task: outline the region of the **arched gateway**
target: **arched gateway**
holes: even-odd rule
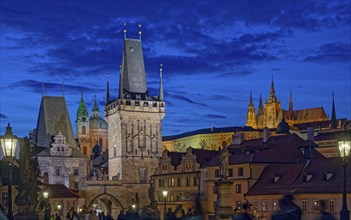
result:
[[[124,208],[122,204],[116,197],[111,194],[107,193],[103,193],[94,197],[90,202],[88,206],[88,209],[99,209],[105,213],[105,215],[108,211],[113,217],[117,217],[121,210],[124,210]]]

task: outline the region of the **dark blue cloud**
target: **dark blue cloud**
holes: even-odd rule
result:
[[[304,58],[304,61],[311,62],[346,62],[351,60],[351,45],[339,42],[335,42],[337,43],[330,43],[321,45],[313,54],[316,54]]]
[[[0,119],[6,119],[9,118],[5,115],[0,113]]]
[[[222,115],[214,114],[208,114],[204,115],[204,118],[219,119],[226,119],[227,117]]]

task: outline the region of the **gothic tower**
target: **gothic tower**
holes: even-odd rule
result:
[[[257,128],[256,117],[255,108],[253,104],[252,95],[251,91],[250,93],[250,99],[248,109],[246,120],[246,125],[249,126],[254,127],[252,128]]]
[[[162,77],[162,69],[160,69],[160,92],[159,96],[149,96],[147,87],[141,39],[130,39],[125,37],[122,64],[120,68],[120,73],[119,92],[118,99],[110,102],[105,108],[105,114],[109,127],[108,131],[109,161],[109,178],[121,180],[125,183],[148,183],[158,164],[158,159],[162,153],[162,121],[165,115],[165,103],[163,98]]]
[[[262,103],[262,96],[260,95],[259,105],[258,109],[257,120],[257,128],[260,129],[264,128],[265,124],[264,123],[264,109]]]
[[[80,144],[80,148],[82,152],[86,155],[88,155],[88,149],[90,144],[89,139],[89,118],[87,108],[84,101],[83,96],[83,92],[82,92],[79,106],[77,110],[76,121],[76,136]]]
[[[333,93],[332,108],[331,123],[331,129],[336,129],[337,127],[336,113],[335,110],[334,95],[334,91]]]
[[[266,101],[264,105],[265,123],[265,127],[272,128],[276,128],[280,120],[278,117],[278,116],[281,111],[281,107],[280,102],[275,95],[274,81],[272,79],[270,91],[270,95],[267,103]]]

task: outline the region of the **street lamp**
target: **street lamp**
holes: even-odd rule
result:
[[[349,220],[350,218],[350,213],[347,206],[347,197],[346,170],[347,160],[350,155],[351,143],[351,139],[349,135],[346,134],[348,133],[342,133],[342,137],[341,138],[338,142],[339,149],[341,158],[342,158],[343,175],[343,179],[342,204],[342,208],[340,211],[340,220]]]
[[[13,220],[12,199],[12,164],[15,156],[15,152],[17,143],[17,137],[12,134],[12,127],[11,129],[10,124],[9,122],[6,128],[6,132],[4,136],[0,137],[2,149],[4,157],[4,159],[9,161],[9,165],[10,167],[8,175],[8,212],[7,216],[9,220]]]
[[[165,190],[163,191],[162,192],[164,200],[164,219],[166,219],[166,203],[167,199],[168,191]]]
[[[46,190],[44,190],[43,193],[43,197],[45,202],[44,205],[44,219],[47,220],[48,219],[47,216],[47,204],[46,203],[49,196],[49,192]]]

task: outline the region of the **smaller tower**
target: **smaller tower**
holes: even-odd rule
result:
[[[293,105],[292,96],[292,92],[290,89],[290,94],[289,107],[289,111],[292,112],[293,110]]]
[[[83,96],[83,92],[81,92],[81,97],[79,106],[77,111],[76,122],[76,136],[79,142],[81,151],[86,155],[87,155],[87,149],[89,146],[89,118],[87,108],[84,101]]]
[[[275,95],[275,91],[273,77],[272,78],[272,79],[270,91],[270,95],[268,101],[268,103],[276,103],[277,101],[277,99]]]
[[[257,128],[256,117],[255,108],[253,104],[252,95],[251,91],[250,93],[250,99],[248,109],[246,120],[246,125],[249,126],[254,127],[252,128]]]
[[[162,74],[162,68],[163,64],[160,64],[160,79],[159,94],[159,99],[160,101],[164,101],[163,89]]]
[[[110,99],[109,84],[109,76],[107,73],[106,77],[107,75],[106,88],[106,100],[105,105],[108,105],[110,103]]]
[[[332,95],[333,96],[332,105],[332,109],[331,124],[331,129],[335,129],[337,128],[337,124],[336,115],[335,109],[334,96],[334,91]]]
[[[258,106],[257,122],[257,128],[261,129],[264,128],[264,110],[262,102],[262,97],[260,93],[259,108]]]

